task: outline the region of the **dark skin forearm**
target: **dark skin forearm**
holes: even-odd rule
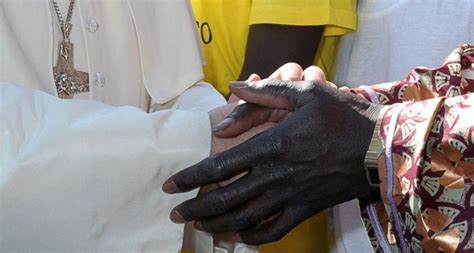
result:
[[[263,77],[269,76],[275,69],[288,62],[295,62],[299,64],[304,68],[312,65],[321,39],[324,27],[322,26],[296,26],[284,25],[264,24],[250,25],[250,28],[247,43],[245,59],[241,72],[239,76],[239,80],[245,80],[253,73],[257,73]]]

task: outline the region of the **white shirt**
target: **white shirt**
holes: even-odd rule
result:
[[[157,1],[139,0],[123,0],[105,1],[84,0],[76,1],[71,38],[71,42],[75,44],[75,68],[89,73],[91,98],[111,105],[129,105],[147,109],[150,103],[150,97],[159,104],[168,103],[203,78],[199,42],[196,38],[195,24],[190,15],[190,9],[186,0],[161,0]],[[57,48],[61,39],[56,15],[49,0],[29,0],[24,3],[14,0],[1,0],[2,12],[0,27],[2,35],[0,39],[2,56],[0,72],[0,80],[21,84],[56,95],[56,91],[53,81],[52,69],[57,60]],[[67,14],[66,0],[59,0],[64,18]]]
[[[211,137],[210,124],[207,111],[227,102],[208,84],[200,82],[203,76],[198,41],[195,36],[195,26],[187,0],[116,0],[112,1],[76,0],[71,41],[75,46],[75,68],[89,73],[90,93],[76,95],[74,100],[58,100],[51,70],[56,63],[58,44],[61,40],[56,17],[49,0],[0,0],[0,238],[0,251],[125,252],[177,252],[182,246],[183,226],[172,224],[168,217],[170,209],[196,193],[169,196],[160,191],[165,178],[209,156]],[[197,248],[194,252],[210,252],[214,251],[212,237],[200,235],[206,247]],[[58,0],[64,18],[69,1]],[[158,111],[149,114],[145,111]]]
[[[468,0],[460,0],[456,1],[444,0],[385,0],[381,1],[361,0],[358,7],[358,31],[342,37],[337,58],[337,72],[334,80],[336,84],[354,87],[404,79],[412,69],[419,66],[434,67],[439,66],[447,55],[454,49],[464,43],[474,43],[474,24],[473,20],[474,6],[474,1]]]
[[[411,69],[419,66],[436,67],[442,64],[444,57],[461,44],[474,42],[474,25],[473,21],[474,1],[469,0],[449,1],[435,0],[386,0],[380,1],[360,0],[358,4],[358,32],[343,36],[339,46],[335,83],[342,86],[354,87],[405,79]],[[334,207],[335,230],[337,242],[331,252],[367,252],[372,250],[361,219],[357,199]]]

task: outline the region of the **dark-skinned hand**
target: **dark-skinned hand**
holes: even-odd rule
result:
[[[226,180],[242,173],[247,174],[228,185],[213,190],[186,201],[173,209],[170,216],[173,222],[196,221],[195,227],[212,233],[235,232],[234,240],[252,244],[260,244],[278,240],[301,222],[324,209],[355,198],[365,196],[371,189],[365,175],[363,162],[380,108],[353,94],[308,81],[297,82],[268,79],[249,83],[237,82],[231,85],[232,93],[249,103],[237,107],[228,117],[227,123],[219,131],[221,137],[238,135],[241,131],[268,121],[281,122],[274,127],[227,151],[210,157],[172,176],[163,186],[164,192],[175,193],[192,190],[197,187]]]

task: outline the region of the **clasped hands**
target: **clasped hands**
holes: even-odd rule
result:
[[[329,207],[368,194],[371,188],[366,178],[363,163],[381,106],[372,104],[356,95],[336,89],[327,83],[321,70],[313,66],[303,71],[298,65],[291,64],[282,67],[268,79],[260,80],[258,76],[252,76],[248,82],[231,82],[231,90],[234,95],[247,102],[238,104],[232,111],[213,131],[216,138],[229,138],[240,136],[248,130],[270,123],[274,124],[241,144],[221,153],[212,155],[197,164],[183,170],[169,178],[162,187],[164,191],[171,194],[188,191],[201,187],[201,193],[196,197],[180,204],[171,211],[170,217],[173,222],[195,221],[195,228],[212,233],[229,233],[233,240],[256,245],[278,240],[304,220]]]

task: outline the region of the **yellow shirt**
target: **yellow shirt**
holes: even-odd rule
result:
[[[308,26],[326,26],[323,35],[314,63],[325,71],[329,80],[333,76],[335,65],[335,57],[339,36],[356,30],[356,0],[205,0],[191,0],[199,35],[203,47],[206,63],[204,68],[205,80],[211,83],[224,95],[229,95],[228,82],[239,77],[244,61],[249,26],[253,24],[274,24]],[[328,252],[328,215],[327,211],[307,220],[294,229],[280,241],[260,246],[260,253],[305,253]]]
[[[198,30],[198,35],[202,42],[206,63],[204,68],[205,80],[211,83],[224,95],[229,95],[228,81],[235,80],[239,77],[244,61],[249,26],[255,24],[274,24],[308,26],[320,26],[325,25],[325,30],[315,60],[315,64],[323,69],[329,79],[333,76],[335,65],[335,55],[339,36],[354,31],[356,27],[356,0],[191,0]]]

